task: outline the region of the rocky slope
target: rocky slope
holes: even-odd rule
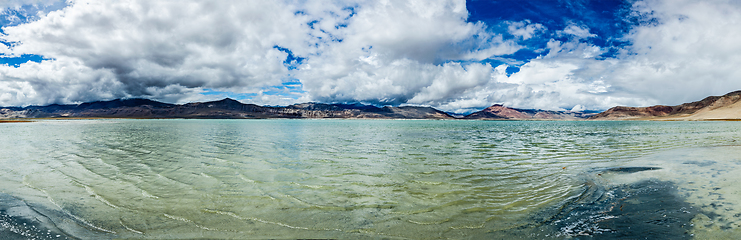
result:
[[[736,91],[720,96],[711,96],[699,101],[673,106],[668,106],[660,105],[648,107],[630,107],[618,106],[588,118],[594,120],[741,120],[741,91]]]
[[[232,99],[227,98],[219,101],[194,103],[180,105],[170,104],[144,99],[120,99],[109,101],[101,101],[72,105],[59,105],[55,104],[46,106],[12,107],[0,108],[0,118],[104,118],[225,118],[248,119],[271,118],[367,118],[390,119],[453,119],[447,113],[428,107],[380,107],[356,104],[332,104],[310,103],[298,104],[285,107],[268,107],[242,103]]]
[[[248,119],[277,118],[347,118],[370,119],[457,119],[446,113],[433,108],[408,106],[402,107],[380,107],[358,104],[338,104],[308,103],[296,104],[285,107],[272,107],[247,104],[227,98],[219,101],[191,103],[180,105],[164,103],[145,99],[122,99],[84,103],[75,105],[58,105],[19,107],[0,107],[0,119],[45,118],[209,118],[214,119],[225,118]],[[741,90],[721,96],[712,96],[699,101],[673,106],[629,107],[619,106],[600,113],[590,112],[553,111],[511,108],[500,105],[494,105],[483,110],[467,115],[461,119],[500,120],[533,120],[537,119],[554,120],[576,120],[588,118],[594,120],[741,120]]]
[[[582,112],[560,111],[535,110],[529,109],[519,109],[506,107],[498,104],[489,107],[481,111],[473,113],[464,117],[464,119],[500,120],[532,120],[536,119],[549,120],[579,120],[584,119],[595,114],[597,112]]]

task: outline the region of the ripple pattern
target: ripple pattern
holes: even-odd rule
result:
[[[739,123],[708,123],[497,121],[279,120],[76,120],[72,121],[48,121],[0,126],[0,191],[34,202],[71,216],[71,221],[62,221],[60,228],[75,238],[238,238],[248,235],[255,238],[477,238],[494,236],[497,232],[525,226],[534,222],[532,213],[559,206],[581,193],[585,187],[577,175],[590,169],[618,166],[632,159],[668,148],[720,145],[737,140]]]

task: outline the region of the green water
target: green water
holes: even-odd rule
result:
[[[179,238],[342,238],[478,239],[483,238],[567,238],[576,236],[546,221],[581,194],[600,169],[628,166],[656,166],[663,170],[624,174],[599,174],[598,184],[620,184],[647,178],[676,181],[683,196],[700,209],[714,199],[697,197],[698,189],[712,189],[734,176],[739,150],[733,146],[741,143],[741,122],[611,122],[328,120],[57,120],[0,124],[0,192],[24,202],[53,222],[51,237],[91,239],[122,238],[166,239]],[[732,214],[721,227],[710,225],[690,233],[736,231]],[[0,230],[10,233],[14,224],[13,211],[0,218]],[[723,186],[730,195],[738,194],[741,187]],[[719,166],[729,171],[711,174]],[[28,232],[40,238],[42,233]]]

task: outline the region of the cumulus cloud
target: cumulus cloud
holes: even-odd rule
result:
[[[226,4],[213,4],[202,2],[158,1],[143,1],[87,2],[79,1],[62,10],[50,13],[44,19],[19,26],[6,28],[6,40],[21,43],[12,49],[14,53],[37,54],[57,60],[71,59],[88,68],[110,72],[124,89],[113,89],[115,97],[136,96],[158,96],[156,92],[169,86],[225,88],[256,87],[278,84],[287,71],[282,63],[287,55],[273,47],[280,41],[286,39],[302,39],[305,31],[290,8],[266,2],[256,8],[243,7],[233,8]],[[267,21],[282,18],[289,20],[284,23],[280,21]],[[254,20],[242,20],[248,16]]]
[[[621,61],[615,70],[605,76],[615,88],[637,95],[650,97],[666,104],[676,104],[688,101],[698,100],[709,95],[721,95],[741,88],[741,71],[738,67],[741,63],[741,46],[738,42],[741,32],[737,25],[741,20],[741,3],[734,1],[648,1],[635,3],[636,13],[652,18],[655,22],[645,24],[633,29],[627,37],[633,44],[622,57],[626,61]]]
[[[83,77],[92,84],[111,81],[94,94],[48,93],[54,84],[59,90],[80,79],[36,80],[10,76],[21,75],[22,68],[4,67],[4,84],[21,82],[32,85],[24,98],[5,98],[4,104],[41,104],[51,102],[66,103],[93,100],[100,98],[145,97],[180,102],[190,94],[209,89],[257,94],[266,89],[298,78],[307,91],[303,98],[332,101],[366,100],[372,102],[397,104],[406,102],[431,84],[431,80],[416,81],[418,71],[444,69],[449,59],[480,60],[496,55],[513,53],[518,47],[496,35],[485,31],[485,23],[466,23],[467,12],[464,1],[379,1],[338,2],[310,1],[300,3],[276,1],[222,1],[214,2],[192,1],[93,1],[79,0],[70,2],[67,8],[50,13],[37,21],[4,28],[3,40],[18,43],[3,50],[16,55],[29,54],[42,55],[50,60],[32,64],[45,66],[43,74],[56,75],[54,66],[76,64],[75,69],[86,69],[79,74],[104,74],[107,78],[90,75]],[[292,68],[285,65],[288,58],[293,58]]]
[[[0,2],[0,26],[8,26],[17,25],[25,22],[37,20],[46,15],[48,12],[60,9],[66,6],[66,2],[63,0],[5,0]]]
[[[617,105],[644,106],[654,104],[675,104],[740,89],[741,44],[735,42],[741,35],[739,27],[741,7],[734,1],[674,1],[650,0],[634,2],[625,18],[635,22],[625,34],[607,39],[626,43],[615,48],[594,43],[596,36],[586,24],[569,20],[556,29],[534,20],[506,21],[499,23],[468,21],[469,13],[464,0],[344,1],[155,1],[136,0],[106,1],[70,0],[60,10],[43,12],[37,19],[21,24],[5,24],[1,38],[0,53],[13,56],[28,54],[44,56],[44,61],[0,66],[0,105],[19,105],[80,102],[128,97],[143,97],[175,103],[216,99],[230,94],[210,94],[216,92],[233,93],[245,97],[243,101],[258,104],[281,105],[310,101],[425,105],[462,113],[478,110],[499,102],[512,107],[561,110],[604,109]],[[8,9],[34,4],[25,0],[17,0],[0,6]],[[539,54],[529,59],[514,59],[521,49]],[[525,45],[541,41],[537,48]]]
[[[741,35],[741,29],[735,26],[741,19],[741,3],[730,1],[664,1],[653,0],[635,2],[632,8],[634,16],[642,20],[621,40],[629,42],[614,58],[598,57],[607,50],[582,40],[593,36],[587,29],[571,25],[559,33],[573,36],[567,43],[551,39],[547,44],[547,54],[526,63],[514,74],[507,76],[501,71],[494,71],[492,79],[510,85],[488,85],[441,106],[452,111],[468,107],[478,109],[492,102],[518,107],[567,110],[572,109],[605,109],[616,105],[645,106],[660,104],[670,105],[699,100],[710,95],[719,95],[741,89],[741,71],[738,67],[741,63],[741,44],[736,43]]]
[[[312,98],[321,101],[359,101],[380,104],[393,104],[410,103],[434,105],[440,100],[449,98],[463,90],[488,81],[488,72],[492,70],[490,65],[475,64],[465,65],[445,60],[481,60],[493,56],[513,53],[521,47],[512,42],[503,40],[500,36],[487,32],[484,23],[469,23],[465,21],[467,14],[463,1],[436,3],[425,1],[390,1],[388,2],[377,2],[358,8],[356,14],[340,32],[344,40],[327,43],[329,47],[319,56],[310,56],[305,65],[294,75],[304,83],[304,88]]]

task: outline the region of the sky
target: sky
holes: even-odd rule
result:
[[[93,1],[83,0],[1,0],[0,5],[0,106],[18,106],[77,103],[124,98],[145,98],[172,103],[218,100],[227,97],[259,105],[282,106],[304,102],[349,103],[402,106],[430,106],[444,111],[465,114],[498,104],[516,108],[555,110],[603,110],[616,106],[675,105],[741,89],[741,0],[631,0],[627,1],[565,0],[340,0],[237,0],[233,1],[143,0]]]

